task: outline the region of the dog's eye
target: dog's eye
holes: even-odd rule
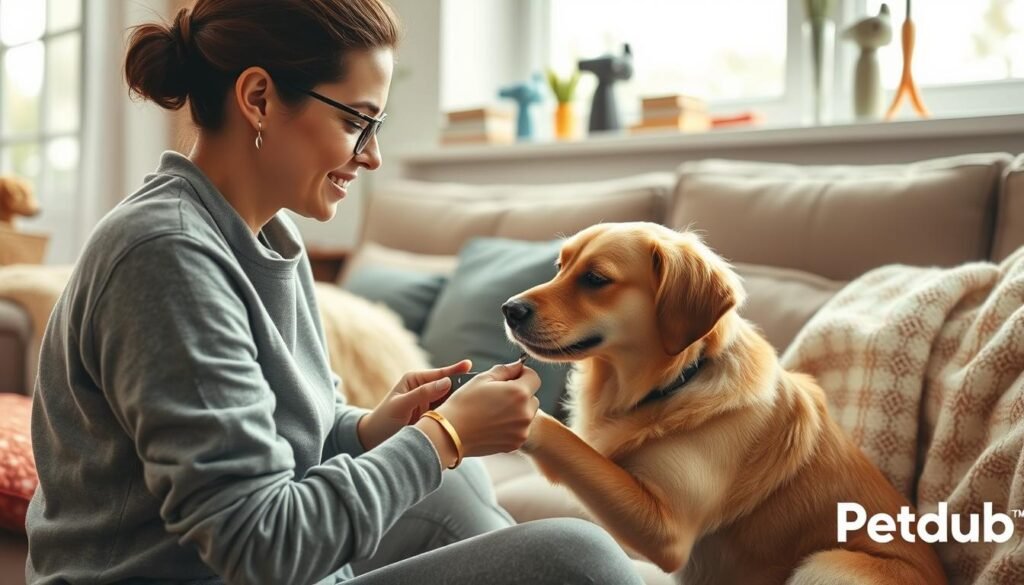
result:
[[[599,288],[611,283],[611,280],[593,271],[588,271],[581,277],[581,283],[592,288]]]

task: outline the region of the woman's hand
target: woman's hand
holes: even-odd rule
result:
[[[526,441],[530,424],[538,410],[539,402],[535,395],[540,385],[540,380],[536,372],[518,360],[510,364],[496,366],[476,376],[448,398],[446,402],[435,410],[441,414],[452,424],[459,436],[464,448],[464,456],[479,456],[516,450]],[[424,421],[429,424],[437,424],[432,421]]]
[[[430,404],[444,397],[449,390],[451,383],[449,376],[468,372],[472,366],[470,360],[463,360],[458,363],[441,368],[406,373],[395,387],[384,397],[374,410],[361,418],[357,427],[359,438],[364,448],[370,450],[391,436],[403,427],[416,422],[422,413],[429,409]]]

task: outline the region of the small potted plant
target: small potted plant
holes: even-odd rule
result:
[[[560,79],[553,70],[547,69],[547,76],[548,82],[557,101],[557,108],[555,114],[555,137],[562,140],[574,138],[576,132],[576,118],[573,103],[576,90],[580,75],[579,70],[574,71],[567,79]]]

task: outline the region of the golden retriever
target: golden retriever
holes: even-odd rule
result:
[[[9,177],[0,177],[0,227],[13,228],[14,217],[19,215],[24,216],[35,216],[39,211],[39,205],[28,184],[20,179]]]
[[[898,529],[892,542],[879,545],[862,528],[839,543],[837,503],[859,502],[869,514],[884,513],[895,517],[907,502],[829,417],[824,392],[811,377],[783,370],[772,347],[753,326],[736,313],[746,294],[731,267],[695,235],[648,222],[594,225],[567,240],[561,250],[555,278],[511,298],[502,308],[509,337],[540,361],[574,362],[567,399],[570,429],[544,413],[537,414],[524,447],[546,478],[569,488],[598,522],[625,546],[645,556],[666,572],[678,572],[684,583],[946,584],[935,550],[919,539],[903,540]]]

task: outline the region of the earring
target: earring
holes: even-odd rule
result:
[[[255,140],[255,146],[259,151],[261,148],[263,143],[262,132],[262,124],[261,120],[258,120],[258,129],[257,136]]]

